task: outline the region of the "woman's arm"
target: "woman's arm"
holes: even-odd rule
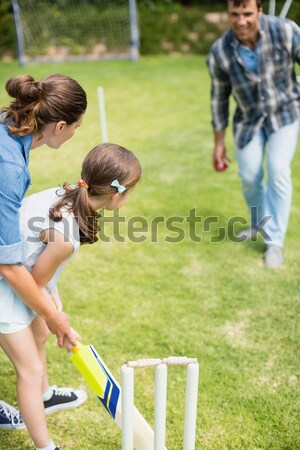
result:
[[[46,301],[30,272],[23,265],[8,264],[0,266],[0,273],[7,282],[24,302],[45,320],[50,331],[57,336],[58,346],[63,348],[65,337],[75,345],[76,345],[71,329],[70,329],[68,316],[62,312],[57,311],[55,308]]]

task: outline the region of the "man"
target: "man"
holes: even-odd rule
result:
[[[297,145],[300,117],[300,91],[295,77],[294,64],[300,62],[300,29],[293,21],[263,14],[261,0],[228,0],[228,13],[231,26],[213,45],[209,53],[207,62],[212,81],[211,97],[212,119],[215,140],[213,162],[216,169],[222,170],[227,160],[225,142],[225,130],[228,125],[229,97],[233,95],[237,105],[234,117],[234,136],[239,172],[242,182],[242,190],[250,212],[250,228],[239,235],[240,240],[253,240],[260,231],[264,237],[266,245],[264,256],[265,267],[278,269],[283,263],[283,248],[290,212],[292,187],[291,182],[291,162]],[[263,160],[266,153],[268,176],[267,185],[263,184]]]

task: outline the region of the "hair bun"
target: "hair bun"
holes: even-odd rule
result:
[[[22,103],[26,103],[38,101],[41,97],[43,90],[42,85],[39,81],[35,81],[34,78],[28,75],[24,75],[20,76],[14,77],[8,80],[5,86],[6,90],[9,95]]]

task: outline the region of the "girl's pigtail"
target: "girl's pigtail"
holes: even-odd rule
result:
[[[88,190],[80,185],[75,187],[66,182],[63,184],[64,193],[62,197],[51,209],[48,216],[54,221],[58,221],[62,220],[62,210],[65,209],[73,212],[80,230],[80,243],[93,243],[98,240],[97,235],[99,228],[98,222],[99,214],[92,208],[90,204]]]
[[[89,189],[86,184],[83,180],[79,180],[79,182],[84,182],[77,189],[78,192],[74,201],[72,209],[80,230],[80,240],[82,244],[87,243],[95,243],[98,239],[97,234],[99,231],[99,226],[98,221],[99,215],[97,211],[91,206],[88,190]]]

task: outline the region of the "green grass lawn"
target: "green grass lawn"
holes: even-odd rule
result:
[[[111,241],[84,247],[65,269],[59,285],[66,312],[70,315],[72,324],[81,334],[84,342],[93,344],[119,380],[121,364],[137,358],[182,355],[197,357],[201,365],[196,450],[295,450],[300,447],[299,432],[299,287],[300,159],[298,150],[293,162],[294,196],[290,223],[286,239],[284,269],[274,271],[264,269],[262,262],[263,242],[238,244],[228,239],[228,221],[233,217],[248,218],[247,210],[242,197],[230,130],[227,141],[232,164],[225,173],[215,173],[211,167],[212,139],[209,104],[209,79],[203,57],[143,57],[136,65],[129,62],[106,62],[35,65],[21,69],[15,63],[0,64],[0,105],[8,104],[4,83],[12,75],[27,72],[38,78],[53,72],[61,72],[76,78],[87,91],[89,102],[85,120],[73,139],[58,151],[41,147],[31,155],[32,193],[65,182],[76,182],[80,175],[81,162],[85,154],[101,141],[96,88],[104,87],[109,140],[129,148],[140,158],[143,168],[143,179],[120,212],[127,221],[118,229],[105,222],[103,232]],[[121,448],[120,432],[71,363],[69,354],[57,348],[52,336],[48,343],[49,377],[52,384],[86,388],[90,398],[81,408],[48,416],[50,432],[62,450],[115,450]],[[185,370],[170,367],[168,388],[167,445],[169,450],[182,450]],[[136,405],[153,425],[153,370],[145,369],[136,373]],[[1,351],[0,398],[16,404],[14,369]],[[0,431],[0,449],[29,450],[33,446],[26,431],[12,432]],[[193,209],[203,222],[187,223]],[[225,237],[221,242],[212,243],[222,227]],[[215,222],[208,227],[207,217],[213,217]],[[127,237],[130,231],[134,236],[136,243]],[[191,237],[194,231],[198,237],[197,242]],[[127,224],[140,228],[139,233]]]

